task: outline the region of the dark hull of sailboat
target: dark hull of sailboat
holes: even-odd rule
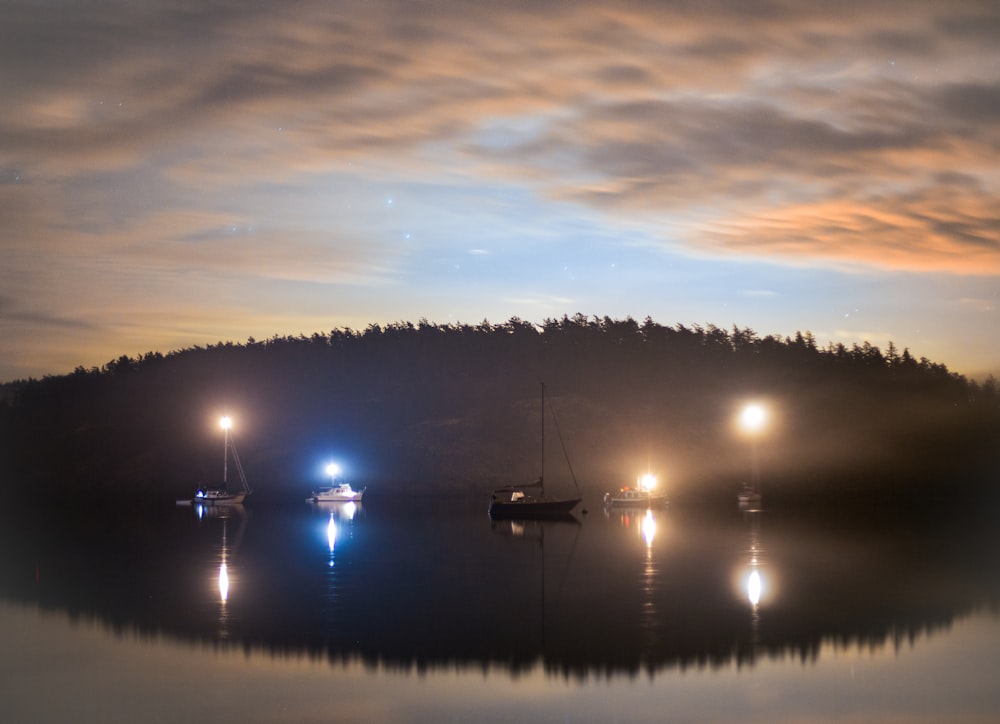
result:
[[[231,493],[211,494],[203,496],[195,496],[192,501],[193,504],[204,505],[239,505],[243,503],[247,495],[244,491],[239,493]]]
[[[490,516],[494,518],[558,518],[568,516],[574,507],[580,502],[582,498],[562,499],[549,498],[541,499],[524,498],[516,501],[506,501],[492,500],[489,509]]]

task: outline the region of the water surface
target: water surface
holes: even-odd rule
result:
[[[989,512],[967,518],[786,511],[741,512],[735,508],[600,511],[562,522],[490,522],[482,501],[372,501],[358,507],[299,505],[208,510],[177,508],[140,512],[110,509],[82,514],[36,509],[4,521],[0,562],[0,699],[16,721],[635,721],[987,721],[1000,709],[999,539]]]

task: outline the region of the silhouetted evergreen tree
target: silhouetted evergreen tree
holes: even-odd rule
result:
[[[783,339],[746,329],[661,324],[576,315],[534,324],[515,317],[501,324],[437,325],[424,320],[267,339],[116,358],[102,367],[2,385],[0,403],[6,493],[19,490],[98,497],[183,497],[200,484],[218,483],[221,437],[213,422],[223,410],[239,411],[241,421],[235,435],[259,499],[297,497],[317,482],[318,458],[331,449],[352,456],[355,476],[389,489],[420,483],[474,492],[537,474],[538,380],[546,381],[581,483],[596,492],[629,483],[646,463],[659,467],[676,494],[714,494],[733,489],[747,473],[747,442],[732,429],[738,404],[751,397],[767,399],[774,409],[772,425],[758,446],[772,492],[809,495],[851,488],[859,470],[878,471],[878,486],[896,494],[919,474],[956,488],[972,484],[966,472],[996,464],[996,441],[1000,435],[1000,403],[995,379],[979,386],[935,363],[889,344],[886,354],[873,344],[819,346],[809,331]]]

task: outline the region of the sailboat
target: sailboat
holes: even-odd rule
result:
[[[252,492],[248,483],[234,443],[230,436],[231,420],[227,415],[219,421],[225,432],[223,478],[221,486],[217,488],[199,487],[190,503],[201,505],[237,505],[242,504],[246,497]],[[241,485],[241,490],[234,492],[228,490],[228,472],[230,453],[233,459],[234,467],[238,474]]]
[[[489,515],[494,518],[561,517],[569,515],[573,508],[581,501],[581,497],[561,498],[546,495],[544,484],[545,395],[545,385],[541,383],[541,468],[539,478],[532,483],[503,487],[493,491],[489,507]],[[563,451],[575,486],[579,489],[563,444]]]
[[[738,493],[737,498],[740,506],[745,506],[756,505],[761,504],[762,496],[759,490],[759,485],[752,482],[744,484]]]
[[[751,435],[751,476],[749,481],[744,483],[737,495],[738,504],[741,509],[750,509],[759,508],[762,498],[760,483],[760,469],[757,443],[757,437],[767,420],[767,410],[759,404],[750,404],[745,407],[740,417],[740,424],[744,431]]]
[[[737,495],[738,504],[741,509],[754,509],[759,507],[762,501],[762,497],[759,472],[756,455],[756,449],[754,449],[753,466],[750,481],[744,482]]]

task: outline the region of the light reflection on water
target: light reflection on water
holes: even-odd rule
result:
[[[327,686],[296,704],[323,707],[339,691],[341,711],[381,710],[388,702],[367,699],[364,690],[383,687],[382,699],[410,700],[408,713],[388,711],[385,720],[430,721],[437,717],[489,719],[479,707],[491,700],[498,715],[603,720],[607,703],[643,692],[643,703],[630,702],[628,720],[655,720],[668,707],[687,706],[693,718],[729,720],[766,681],[770,714],[800,710],[802,718],[818,721],[831,698],[824,685],[844,696],[869,696],[871,711],[856,705],[863,720],[883,711],[906,714],[911,704],[865,688],[877,677],[881,692],[902,692],[904,680],[938,675],[927,687],[956,706],[971,706],[969,697],[954,696],[982,677],[982,637],[1000,645],[997,619],[975,611],[999,603],[994,533],[961,541],[939,527],[881,533],[881,527],[816,530],[815,522],[771,513],[620,510],[566,522],[489,521],[479,506],[463,509],[367,504],[363,506],[234,509],[168,514],[139,526],[106,524],[99,545],[72,528],[93,529],[94,522],[67,521],[61,536],[78,542],[69,566],[64,543],[31,527],[1,542],[0,597],[29,605],[3,607],[2,629],[33,629],[39,640],[0,653],[4,672],[51,655],[82,661],[88,654],[59,648],[93,647],[129,669],[92,682],[94,692],[145,670],[151,681],[134,684],[148,690],[159,673],[139,660],[181,659],[184,678],[211,664],[201,657],[214,651],[215,687],[245,687],[248,672],[290,692],[311,677],[326,677]],[[980,712],[996,710],[1000,697],[989,687],[977,691]],[[32,672],[26,691],[40,692],[54,684],[44,670]],[[251,720],[275,704],[241,704]],[[218,653],[229,648],[255,652],[252,662]],[[524,704],[497,698],[497,690],[518,693]],[[494,687],[488,693],[476,684],[485,671]],[[693,691],[715,692],[699,705]],[[29,711],[27,692],[14,699]],[[953,708],[944,718],[955,720],[964,712]],[[564,701],[568,686],[579,701]]]
[[[657,553],[654,549],[654,543],[658,529],[657,514],[651,509],[645,511],[641,525],[641,532],[645,547],[645,565],[642,571],[641,586],[643,596],[640,621],[643,645],[640,655],[643,660],[647,660],[651,652],[662,646],[663,628],[656,602],[662,586],[667,585],[657,559]],[[660,513],[661,520],[665,514]],[[661,545],[664,539],[661,535]]]

